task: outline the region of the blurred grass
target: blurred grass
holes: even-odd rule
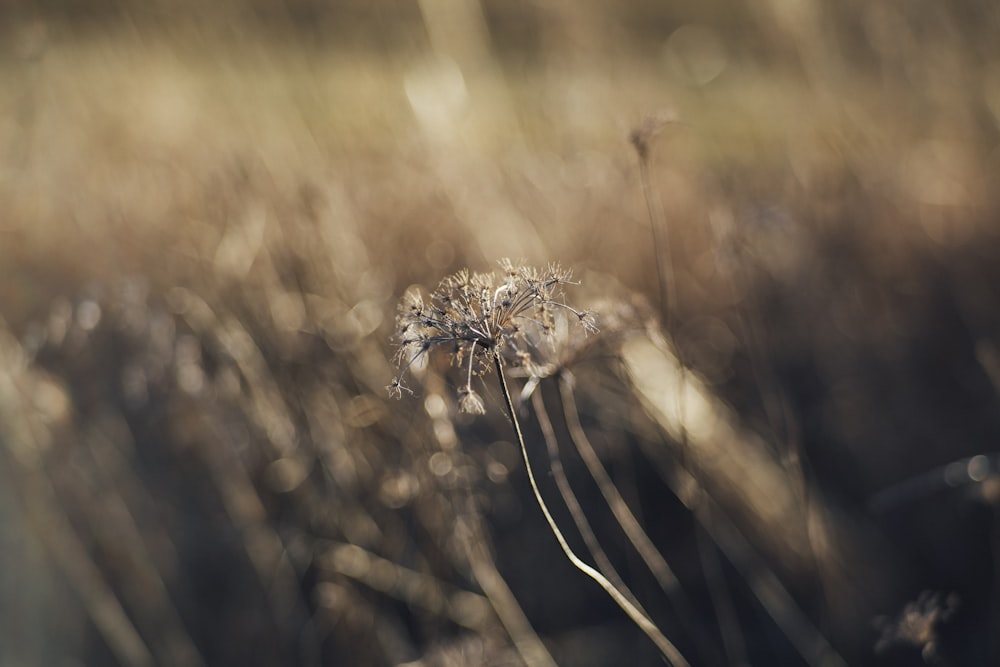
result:
[[[5,361],[0,379],[4,544],[17,544],[3,587],[0,620],[32,619],[29,632],[3,631],[3,664],[505,664],[548,651],[563,664],[655,663],[653,652],[562,561],[530,504],[506,423],[497,415],[475,424],[454,413],[447,377],[432,373],[416,399],[387,403],[395,302],[411,283],[429,286],[459,267],[491,268],[502,255],[573,266],[589,299],[658,299],[655,263],[629,132],[652,112],[675,118],[655,141],[650,173],[668,219],[678,295],[672,337],[680,353],[767,460],[806,510],[782,537],[723,481],[742,472],[731,460],[698,467],[698,456],[665,444],[671,429],[650,419],[625,375],[582,371],[581,410],[626,494],[694,599],[711,636],[722,632],[696,518],[730,561],[721,569],[751,661],[792,663],[795,639],[754,602],[753,567],[727,551],[724,509],[811,620],[852,664],[903,664],[918,653],[875,654],[874,615],[891,617],[924,588],[959,593],[965,609],[941,640],[959,665],[1000,656],[987,631],[995,617],[995,471],[885,514],[872,513],[865,501],[902,480],[993,448],[1000,426],[996,403],[1000,89],[997,9],[974,1],[938,6],[707,3],[465,3],[428,0],[422,3],[146,4],[123,2],[4,5],[0,65],[0,307]],[[690,651],[692,642],[635,560],[577,464],[574,480],[607,548],[671,639]],[[817,563],[780,545],[803,531]],[[636,460],[640,441],[658,468]]]

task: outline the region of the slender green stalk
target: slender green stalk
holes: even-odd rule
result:
[[[541,494],[532,468],[522,432],[511,398],[499,351],[494,348],[493,356],[508,414],[512,420],[535,498],[551,530],[570,562],[578,569],[599,584],[645,634],[653,641],[670,664],[676,667],[689,667],[689,663],[675,646],[663,634],[650,619],[631,602],[601,573],[580,559],[570,547],[551,514]]]

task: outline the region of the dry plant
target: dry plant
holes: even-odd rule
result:
[[[405,373],[437,346],[449,346],[455,364],[466,369],[465,382],[458,391],[460,411],[473,414],[485,414],[484,402],[472,386],[472,377],[496,370],[507,413],[513,424],[535,499],[558,543],[572,564],[602,587],[673,665],[688,665],[687,660],[638,605],[631,593],[585,562],[572,550],[543,498],[536,479],[504,369],[506,362],[525,368],[534,377],[538,377],[535,350],[549,342],[556,325],[556,312],[570,312],[587,331],[597,331],[592,313],[577,310],[563,302],[559,293],[563,285],[571,284],[569,272],[554,264],[543,270],[514,264],[506,259],[501,261],[503,275],[498,279],[494,273],[470,273],[464,270],[443,280],[427,304],[416,292],[409,292],[402,301],[398,318],[399,359],[402,370],[387,388],[396,397],[409,390],[404,383]]]
[[[895,618],[879,617],[875,619],[875,624],[881,635],[875,646],[876,653],[885,653],[895,646],[908,646],[918,649],[925,664],[937,667],[950,667],[953,663],[941,652],[940,641],[940,627],[952,619],[960,606],[958,596],[953,593],[945,597],[941,593],[924,590],[920,593],[916,600],[908,602]]]

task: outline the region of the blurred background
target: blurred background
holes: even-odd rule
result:
[[[429,289],[460,268],[492,270],[501,256],[574,269],[566,301],[595,310],[602,332],[555,377],[542,382],[521,417],[550,503],[576,550],[586,553],[545,455],[544,422],[552,421],[566,477],[607,556],[656,624],[694,665],[982,665],[1000,662],[1000,454],[1000,24],[1000,5],[990,2],[727,1],[223,0],[2,0],[0,24],[0,665],[262,665],[659,665],[658,651],[596,585],[571,567],[540,517],[494,376],[481,379],[488,415],[472,420],[455,409],[460,373],[443,357],[431,362],[401,401],[391,400],[396,302],[411,284]],[[595,479],[588,447],[648,535],[641,556]]]

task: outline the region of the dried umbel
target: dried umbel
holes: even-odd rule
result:
[[[472,386],[472,376],[486,374],[498,359],[529,369],[538,364],[538,349],[555,332],[556,316],[561,310],[588,332],[596,331],[594,317],[587,311],[578,311],[562,301],[562,287],[571,283],[570,272],[552,263],[544,270],[515,264],[509,260],[501,260],[502,273],[474,273],[464,270],[444,279],[426,302],[418,292],[412,291],[404,297],[397,316],[400,372],[387,389],[399,398],[403,391],[409,391],[404,382],[407,371],[433,349],[443,346],[454,355],[454,363],[466,370],[465,384],[459,389],[459,407],[464,412],[480,414],[484,412],[484,403]]]
[[[570,546],[551,513],[539,489],[504,370],[505,365],[521,366],[533,380],[554,373],[566,360],[582,351],[583,346],[564,334],[569,321],[580,325],[586,334],[597,330],[590,312],[577,310],[562,302],[562,287],[570,282],[570,273],[556,265],[540,270],[502,260],[503,274],[460,272],[443,280],[426,303],[418,293],[412,292],[403,299],[398,317],[399,360],[401,372],[388,387],[389,392],[399,397],[407,388],[403,381],[408,370],[435,348],[444,345],[453,355],[454,362],[466,370],[465,383],[459,390],[459,407],[463,412],[480,414],[486,411],[482,400],[472,387],[472,376],[486,374],[492,366],[496,370],[507,413],[514,427],[534,497],[559,545],[573,565],[600,585],[657,646],[671,665],[686,667],[688,663],[676,648],[651,621],[644,611],[603,574],[580,559]]]

